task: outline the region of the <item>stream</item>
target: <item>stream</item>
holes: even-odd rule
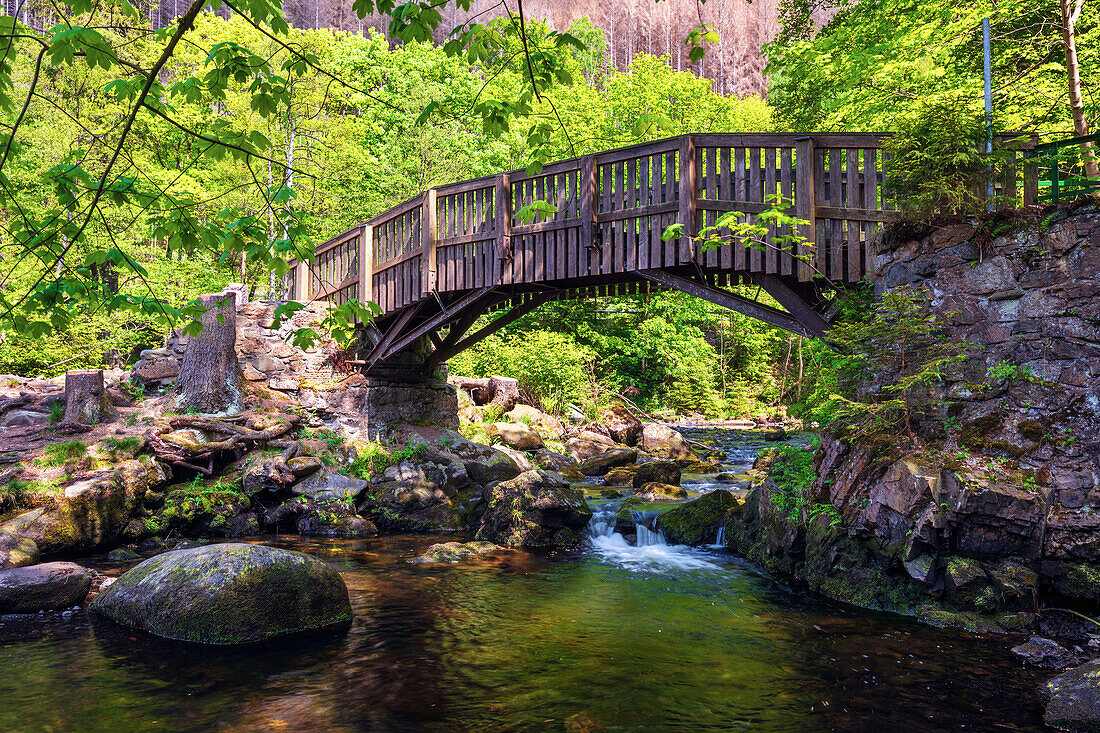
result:
[[[77,613],[0,618],[0,731],[571,731],[709,731],[1044,730],[1038,686],[1045,677],[1026,669],[1008,653],[1008,638],[925,627],[905,618],[843,608],[785,586],[729,553],[718,540],[709,548],[675,547],[640,524],[633,542],[607,522],[619,502],[595,501],[590,544],[580,550],[543,556],[515,551],[452,565],[408,563],[429,545],[454,536],[386,536],[362,541],[268,535],[254,541],[318,555],[342,572],[350,591],[356,618],[347,632],[285,639],[249,647],[211,648],[164,641]],[[756,439],[726,431],[720,437],[730,473],[744,473],[760,443]],[[720,486],[712,476],[685,476],[684,485],[701,492]],[[97,557],[85,563],[113,576],[130,567]]]

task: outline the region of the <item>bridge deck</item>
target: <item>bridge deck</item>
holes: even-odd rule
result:
[[[796,332],[817,336],[826,326],[813,309],[822,285],[852,283],[874,277],[874,253],[867,250],[873,231],[896,215],[896,205],[884,188],[884,133],[834,134],[693,134],[597,153],[547,165],[537,174],[515,171],[441,186],[427,191],[317,246],[314,263],[293,263],[290,290],[296,300],[375,301],[383,310],[376,333],[379,343],[367,359],[368,370],[425,334],[433,337],[437,353],[429,366],[473,343],[454,329],[489,308],[574,296],[669,288],[684,289]],[[776,194],[793,201],[793,214],[808,222],[799,232],[811,246],[757,248],[729,245],[703,253],[690,238],[729,210],[750,216],[767,208],[766,198]],[[1012,152],[998,182],[1000,206],[1030,205],[1037,197],[1035,169],[1017,166]],[[732,281],[754,281],[778,299],[787,312],[748,302],[714,287]],[[685,222],[685,237],[663,242],[663,231],[674,223]],[[557,211],[537,216],[531,207],[536,200],[554,205]],[[446,326],[449,344],[437,335]]]

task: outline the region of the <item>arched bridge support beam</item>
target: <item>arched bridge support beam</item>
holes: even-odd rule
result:
[[[784,306],[789,312],[777,309],[733,293],[728,292],[694,280],[662,270],[651,269],[639,271],[639,275],[670,289],[678,290],[799,335],[812,338],[821,336],[828,328],[828,323],[818,314],[796,293],[774,276],[761,276],[760,286]]]

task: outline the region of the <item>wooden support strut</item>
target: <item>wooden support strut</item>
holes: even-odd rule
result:
[[[368,360],[372,367],[374,361],[387,358],[409,346],[422,336],[446,324],[493,291],[493,286],[487,286],[464,295],[452,304],[408,333],[392,340],[385,350],[375,359],[373,351],[372,358]]]
[[[808,330],[803,324],[790,314],[743,297],[661,270],[647,270],[637,273],[641,276],[669,288],[681,291],[770,324],[801,336],[812,337],[816,335]]]
[[[559,296],[562,291],[554,290],[548,290],[536,294],[527,300],[514,306],[504,315],[483,327],[474,333],[451,346],[447,346],[428,360],[430,365],[434,359],[436,364],[446,360],[466,349],[507,325],[512,323],[541,305]]]
[[[367,371],[377,363],[389,349],[392,343],[420,308],[423,300],[409,305],[396,319],[385,332],[381,340],[372,349],[366,359]]]
[[[828,322],[786,284],[776,276],[758,273],[750,273],[750,278],[777,301],[804,326],[806,330],[815,336],[821,336],[828,330],[829,326]]]
[[[678,263],[687,264],[693,261],[694,238],[698,232],[696,222],[697,200],[697,187],[695,157],[695,146],[691,135],[685,135],[680,138],[679,151],[679,193],[678,218],[683,227],[679,250]]]
[[[816,256],[812,249],[816,240],[815,212],[816,200],[814,168],[814,139],[809,136],[795,139],[796,150],[795,171],[796,175],[795,194],[795,215],[808,223],[800,225],[798,233],[803,239],[797,246],[797,278],[804,283],[812,278],[811,260]]]

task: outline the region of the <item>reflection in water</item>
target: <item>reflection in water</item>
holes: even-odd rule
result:
[[[1007,657],[1004,639],[985,639],[917,626],[898,618],[834,609],[788,591],[722,552],[652,545],[638,549],[610,531],[585,551],[552,559],[517,552],[455,565],[410,564],[406,561],[439,537],[386,538],[350,541],[268,537],[264,542],[318,554],[342,571],[351,591],[356,620],[345,634],[286,639],[244,648],[218,649],[163,641],[76,614],[71,620],[0,621],[0,730],[162,731],[255,730],[308,731],[537,731],[574,729],[617,731],[772,731],[996,729],[1042,731],[1036,679]]]

